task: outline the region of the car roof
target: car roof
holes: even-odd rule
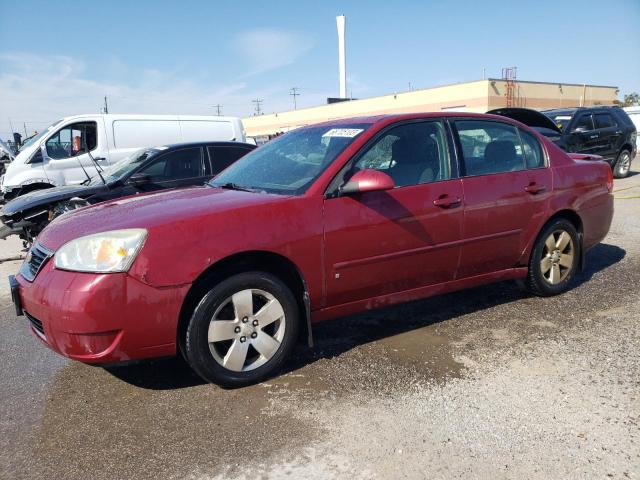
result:
[[[201,141],[199,142],[183,142],[171,144],[154,146],[149,148],[151,150],[163,151],[181,149],[179,148],[196,147],[223,146],[240,146],[244,147],[255,148],[255,145],[243,142],[227,141]]]

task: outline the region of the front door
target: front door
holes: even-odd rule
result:
[[[194,185],[201,185],[211,176],[205,176],[204,169],[204,159],[202,148],[198,147],[189,147],[162,154],[140,170],[134,173],[131,180],[133,181],[134,177],[147,176],[146,182],[138,182],[136,185],[137,189],[144,192]]]
[[[64,126],[46,140],[45,145],[46,154],[45,163],[45,169],[50,178],[62,179],[65,184],[78,184],[84,182],[89,177],[93,177],[108,165],[107,160],[108,154],[104,135],[100,134],[102,127],[100,118],[96,120],[77,122]],[[87,151],[91,154],[91,158]]]
[[[601,145],[599,132],[594,127],[592,113],[577,113],[575,119],[571,122],[567,140],[567,151],[586,154],[598,154],[601,150]]]
[[[325,239],[324,258],[326,277],[326,306],[332,306],[453,280],[459,256],[462,231],[462,187],[460,179],[452,179],[448,144],[444,124],[439,121],[422,121],[403,124],[388,129],[363,153],[347,164],[329,189],[324,208]],[[379,170],[391,176],[395,184],[394,190],[335,197],[336,187],[343,183],[356,171],[367,168]]]
[[[538,221],[544,213],[544,206],[551,187],[551,174],[546,165],[539,142],[532,134],[505,123],[481,120],[457,120],[454,125],[461,145],[464,173],[463,184],[465,205],[464,218],[464,243],[458,271],[458,278],[470,277],[516,267]]]

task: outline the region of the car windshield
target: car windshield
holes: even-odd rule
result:
[[[143,148],[126,157],[102,172],[102,175],[106,183],[110,183],[120,179],[139,167],[151,154],[155,153],[154,149]],[[88,184],[91,185],[99,185],[103,183],[99,175],[95,175]]]
[[[55,126],[61,122],[63,120],[58,120],[52,124],[44,130],[39,133],[38,133],[24,141],[23,145],[19,148],[18,152],[22,151],[22,150],[38,141],[41,138],[47,133],[52,130]]]
[[[569,123],[572,117],[572,115],[568,113],[545,113],[556,125],[560,130],[564,130]]]
[[[304,127],[290,132],[267,143],[243,157],[224,171],[210,182],[211,186],[263,191],[269,193],[298,195],[304,193],[315,180],[340,153],[370,126],[370,124],[350,124],[338,125],[334,124],[327,126],[316,126]]]

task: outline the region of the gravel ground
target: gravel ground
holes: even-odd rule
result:
[[[68,361],[51,353],[28,333],[24,319],[14,317],[5,285],[0,284],[1,359],[0,478],[188,478],[193,479],[324,478],[640,478],[640,335],[637,328],[640,321],[640,197],[640,184],[640,174],[616,182],[616,214],[609,237],[587,255],[587,267],[569,293],[548,299],[527,296],[512,283],[497,284],[329,322],[317,327],[315,350],[299,349],[283,374],[267,382],[235,391],[202,384],[180,361],[166,360],[107,370]],[[18,254],[17,242],[0,243],[0,258]],[[20,262],[1,263],[2,274],[16,270]]]

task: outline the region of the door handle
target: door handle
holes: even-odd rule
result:
[[[107,159],[104,157],[94,157],[94,160],[98,161],[102,161]]]
[[[523,189],[527,192],[534,195],[545,191],[546,187],[543,185],[538,184],[534,182],[532,182],[527,186]]]
[[[459,206],[462,200],[458,197],[452,197],[446,194],[439,197],[433,201],[434,206],[442,208],[449,208]]]
[[[599,134],[594,134],[596,135],[590,135],[589,139],[590,137],[590,139],[594,139],[599,137]]]

